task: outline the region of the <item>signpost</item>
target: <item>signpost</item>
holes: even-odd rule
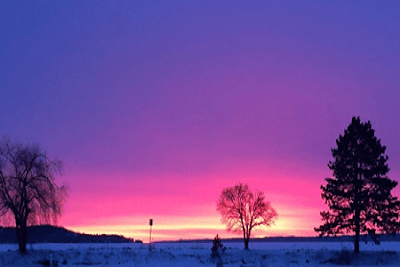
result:
[[[149,222],[150,228],[150,232],[149,245],[149,249],[151,249],[151,236],[153,221],[153,219],[150,219]]]

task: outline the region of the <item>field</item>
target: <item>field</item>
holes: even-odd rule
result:
[[[211,253],[212,243],[204,243],[188,242],[186,243],[156,243],[150,252],[148,244],[36,244],[28,246],[29,251],[27,255],[21,256],[16,245],[0,245],[0,267],[9,266],[101,266],[190,266],[198,267],[219,266],[255,267],[268,266],[325,266],[329,267],[346,265],[351,266],[400,266],[400,242],[383,242],[379,246],[372,243],[361,243],[361,254],[357,257],[352,254],[352,242],[299,242],[295,243],[285,242],[268,242],[250,243],[250,251],[244,251],[242,243],[224,243],[226,250],[220,257],[212,258]]]

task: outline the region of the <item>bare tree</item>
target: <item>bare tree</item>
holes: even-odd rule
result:
[[[59,187],[55,182],[55,174],[60,173],[62,166],[62,162],[56,159],[51,160],[47,157],[47,153],[42,151],[39,145],[34,145],[24,144],[17,142],[10,142],[9,137],[3,137],[0,143],[0,216],[12,215],[15,221],[17,237],[20,251],[26,253],[27,235],[27,226],[36,224],[56,222],[57,217],[61,214],[62,208],[68,189],[64,186]]]
[[[253,228],[257,226],[270,226],[277,217],[276,211],[271,207],[269,202],[265,200],[264,193],[258,190],[253,194],[249,189],[247,184],[240,183],[232,187],[224,188],[217,204],[217,210],[222,214],[222,222],[227,225],[227,230],[238,233],[242,232],[245,246],[245,249],[248,249],[248,245]]]

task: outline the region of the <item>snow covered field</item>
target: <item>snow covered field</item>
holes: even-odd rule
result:
[[[243,243],[223,243],[227,248],[220,258],[210,258],[212,243],[193,243],[156,243],[150,252],[147,244],[42,244],[28,245],[29,254],[21,256],[17,250],[17,245],[0,245],[0,267],[7,266],[122,266],[192,266],[196,267],[221,266],[258,266],[325,266],[329,267],[346,265],[353,266],[400,266],[400,242],[384,242],[378,246],[370,242],[368,244],[360,243],[361,253],[357,259],[352,253],[353,244],[348,242],[339,243],[305,242],[292,243],[286,242],[278,242],[250,243],[250,251],[243,250]]]

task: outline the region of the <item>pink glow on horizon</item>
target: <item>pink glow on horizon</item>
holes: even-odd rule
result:
[[[203,238],[212,238],[217,234],[224,237],[241,237],[241,234],[227,232],[225,226],[220,223],[220,217],[178,217],[173,220],[163,217],[157,216],[153,217],[154,221],[152,237],[154,241]],[[117,234],[136,239],[140,239],[147,242],[149,232],[148,217],[134,217],[132,218],[114,218],[121,224],[109,224],[102,222],[98,225],[94,225],[80,226],[78,225],[66,227],[69,229],[80,232],[92,234]],[[255,229],[252,236],[254,237],[275,236],[315,236],[312,226],[307,219],[298,219],[288,216],[283,215],[275,224],[270,227],[264,227]],[[135,222],[141,222],[136,225]]]
[[[65,206],[66,210],[58,224],[80,232],[102,234],[100,233],[121,234],[127,237],[146,240],[148,219],[152,217],[155,221],[154,230],[154,240],[176,239],[194,236],[201,238],[212,238],[215,233],[220,233],[227,237],[236,237],[241,235],[226,232],[216,208],[216,202],[223,188],[229,186],[233,186],[232,177],[225,178],[205,177],[194,180],[175,177],[170,177],[155,184],[155,177],[143,176],[140,180],[129,184],[130,177],[108,176],[93,176],[93,184],[89,175],[83,175],[94,194],[79,194],[80,190],[72,188],[70,197]],[[301,235],[314,236],[313,227],[319,226],[320,220],[319,211],[324,208],[320,195],[319,185],[314,183],[312,179],[287,177],[283,175],[271,179],[263,176],[266,171],[259,167],[257,173],[250,171],[247,179],[237,180],[248,183],[251,190],[259,189],[265,193],[266,198],[277,211],[279,215],[278,219],[274,225],[261,231],[256,229],[253,236],[276,236]],[[246,176],[242,173],[235,173],[237,177]],[[120,181],[120,183],[112,183],[113,179]],[[317,171],[314,175],[322,175]],[[175,180],[179,182],[169,182]]]
[[[108,176],[93,176],[99,178],[98,182],[90,183],[94,195],[85,193],[80,194],[78,189],[71,190],[69,199],[66,204],[66,209],[58,224],[75,231],[93,234],[117,234],[148,242],[148,219],[153,218],[155,222],[153,236],[155,241],[191,238],[213,238],[217,233],[224,237],[241,237],[237,234],[227,232],[216,209],[216,203],[223,187],[233,186],[231,181],[232,177],[222,178],[207,177],[193,181],[177,178],[181,184],[160,183],[154,183],[154,177],[143,176],[140,181],[133,184],[128,183],[130,177]],[[324,172],[317,171],[311,172],[312,177],[289,177],[284,175],[270,179],[261,176],[259,167],[259,175],[252,173],[251,178],[238,180],[243,182],[247,182],[251,190],[259,189],[265,193],[266,198],[277,211],[279,216],[274,225],[254,231],[254,237],[275,236],[316,236],[313,228],[319,226],[321,220],[319,212],[327,208],[320,197],[321,192],[319,187],[323,182]],[[113,177],[123,182],[123,186],[111,182]],[[188,188],[189,195],[179,192]],[[85,174],[89,183],[91,175]],[[400,188],[396,188],[396,195]],[[299,174],[303,171],[296,170]]]
[[[353,116],[359,116],[364,121],[370,120],[377,136],[388,149],[390,178],[399,181],[400,177],[400,108],[400,50],[399,19],[400,1],[365,1],[361,4],[355,1],[123,1],[45,1],[3,1],[1,24],[0,56],[0,117],[1,133],[22,142],[39,143],[48,154],[63,161],[64,171],[56,182],[66,182],[71,188],[59,225],[88,233],[116,233],[147,240],[148,218],[155,219],[154,236],[157,240],[202,236],[212,239],[217,232],[226,236],[215,205],[222,190],[239,182],[247,183],[251,190],[262,190],[279,215],[276,224],[257,235],[315,235],[313,228],[320,225],[320,211],[327,209],[321,198],[320,185],[332,174],[327,167],[335,141],[348,125]],[[393,193],[400,196],[399,185]]]

